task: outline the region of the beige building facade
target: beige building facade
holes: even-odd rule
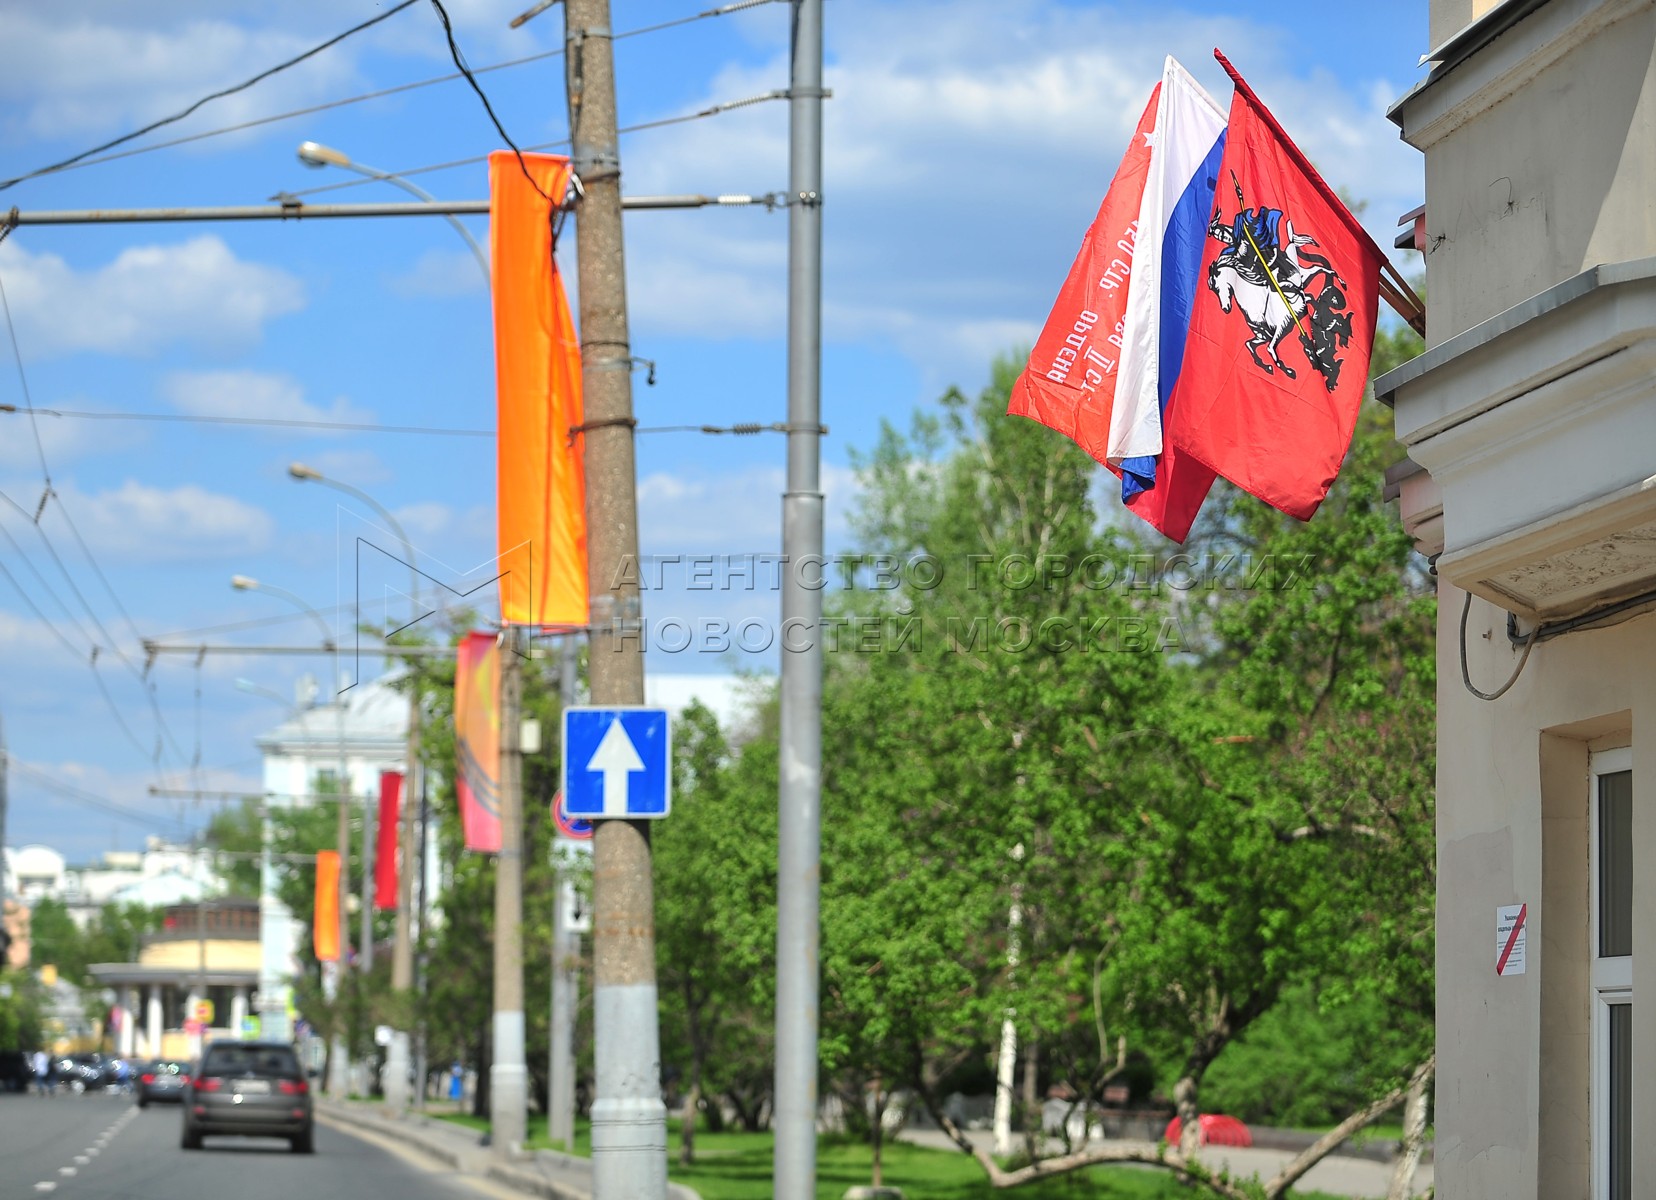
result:
[[[1426,155],[1427,352],[1376,383],[1417,470],[1401,480],[1402,518],[1439,572],[1437,1196],[1442,1200],[1636,1200],[1656,1189],[1656,869],[1656,0],[1432,0],[1432,72],[1392,110],[1406,140]]]
[[[165,908],[162,930],[144,937],[136,962],[94,964],[88,969],[98,984],[116,993],[110,1022],[115,1051],[122,1057],[190,1059],[198,1056],[204,1043],[219,1038],[249,1036],[248,1018],[254,1016],[261,963],[260,914],[258,901],[219,899]]]

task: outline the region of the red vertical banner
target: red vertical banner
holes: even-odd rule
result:
[[[340,957],[339,930],[339,893],[340,859],[337,851],[325,850],[316,854],[313,935],[313,951],[318,962],[337,962]]]
[[[494,306],[497,397],[497,489],[499,590],[503,623],[537,626],[584,626],[588,619],[588,600],[580,345],[555,258],[553,234],[554,210],[562,201],[571,173],[567,157],[499,151],[490,155],[492,284]]]
[[[494,633],[474,632],[467,634],[458,647],[455,684],[456,782],[466,849],[495,853],[501,849],[498,785],[499,741],[499,640]]]
[[[375,866],[375,908],[379,910],[393,910],[397,907],[399,875],[397,857],[399,842],[400,803],[403,780],[402,772],[381,771]]]

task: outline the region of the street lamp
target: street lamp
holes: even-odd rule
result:
[[[405,783],[399,840],[401,859],[391,977],[393,992],[409,992],[413,985],[413,873],[418,859],[416,837],[426,833],[414,820],[413,801],[417,791],[421,718],[419,695],[411,670]],[[295,481],[317,483],[352,497],[378,513],[390,527],[404,548],[410,573],[410,626],[419,619],[418,601],[419,579],[415,551],[400,523],[390,511],[359,488],[327,476],[306,464],[294,461],[287,470]],[[410,1049],[407,1031],[394,1029],[387,1056],[385,1086],[387,1104],[393,1112],[407,1107]],[[362,918],[365,930],[371,929],[372,907],[365,903]],[[327,149],[308,142],[301,149],[302,159],[308,146],[320,153]],[[371,964],[371,950],[365,950],[365,964]],[[372,938],[365,935],[364,945],[371,948]]]
[[[380,170],[354,161],[342,151],[308,140],[301,143],[297,150],[298,159],[306,166],[319,169],[328,166],[334,166],[394,185],[426,202],[436,203],[435,198],[428,192],[398,175]],[[491,273],[488,258],[470,231],[452,214],[444,214],[445,218],[466,242],[482,270],[486,286],[491,282]]]
[[[272,849],[274,831],[270,809],[270,796],[261,798],[260,911],[261,915],[260,1036],[268,1040],[289,1041],[293,1035],[287,1020],[288,1012],[285,992],[286,966],[291,950],[291,935],[288,923],[289,912],[279,898]],[[302,709],[291,705],[281,694],[239,677],[234,683],[238,690],[267,697],[292,710],[309,743],[310,738]]]
[[[325,620],[320,613],[295,594],[244,575],[234,575],[230,583],[236,590],[264,592],[285,600],[310,615],[323,631],[325,652],[332,656],[330,663],[335,679],[336,724],[339,786],[336,838],[341,865],[338,889],[339,959],[331,973],[325,970],[324,981],[330,1002],[337,997],[349,938],[348,916],[349,810],[350,787],[346,749],[343,699],[338,694],[338,647]],[[336,1017],[330,1060],[328,1091],[335,1099],[344,1100],[348,1092],[346,1048],[340,1024]],[[371,887],[370,859],[372,840],[365,818],[364,837],[364,890]]]

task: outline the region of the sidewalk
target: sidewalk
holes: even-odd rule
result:
[[[314,1105],[318,1118],[347,1132],[354,1128],[405,1143],[458,1172],[492,1180],[525,1195],[550,1200],[592,1200],[591,1160],[550,1150],[521,1151],[509,1162],[502,1162],[476,1131],[447,1120],[412,1112],[400,1118],[385,1111],[382,1105],[355,1101],[340,1102],[319,1098]],[[669,1182],[668,1200],[701,1200],[692,1188]]]
[[[1346,1155],[1330,1155],[1315,1166],[1296,1184],[1297,1188],[1369,1200],[1383,1200],[1387,1193],[1392,1172],[1392,1164]],[[1198,1160],[1210,1167],[1227,1169],[1235,1176],[1245,1179],[1255,1174],[1267,1180],[1294,1157],[1295,1152],[1261,1147],[1241,1148],[1215,1146],[1205,1147],[1198,1152]],[[901,1140],[926,1147],[959,1151],[947,1135],[935,1130],[906,1130],[896,1135]],[[1433,1185],[1432,1165],[1426,1164],[1417,1169],[1414,1182],[1415,1193],[1423,1193]],[[983,1149],[991,1148],[993,1135],[987,1131],[972,1130],[966,1135]],[[1048,1151],[1057,1152],[1060,1146],[1052,1141]],[[1140,1143],[1153,1152],[1154,1144]]]

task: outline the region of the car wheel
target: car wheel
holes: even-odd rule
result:
[[[291,1148],[293,1153],[300,1154],[314,1154],[314,1130],[308,1127],[303,1133],[294,1136],[291,1140]]]
[[[137,1106],[142,1109],[147,1107],[149,1105],[149,1101],[147,1097],[140,1097],[137,1102]]]
[[[186,1150],[200,1150],[202,1146],[202,1135],[189,1125],[185,1124],[181,1140],[181,1147]]]

